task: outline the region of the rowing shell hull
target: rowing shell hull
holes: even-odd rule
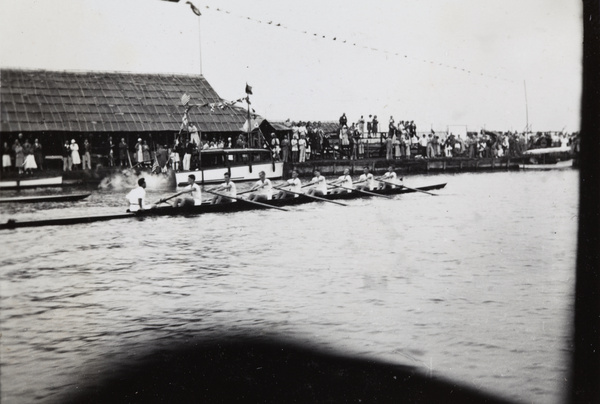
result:
[[[58,225],[66,225],[132,218],[142,219],[147,217],[164,216],[198,215],[208,213],[224,213],[263,209],[269,209],[268,205],[276,207],[282,207],[298,205],[318,201],[307,196],[302,195],[295,198],[276,199],[265,202],[260,205],[243,200],[239,200],[235,202],[215,205],[209,204],[194,206],[173,208],[167,206],[144,210],[133,213],[126,213],[109,215],[51,219],[32,221],[20,221],[10,220],[6,223],[0,224],[0,229],[12,229],[22,227],[34,227]],[[390,196],[421,191],[430,191],[444,188],[447,183],[443,183],[414,189],[400,188],[370,191],[377,194]],[[367,194],[356,192],[345,192],[338,194],[329,194],[322,197],[329,200],[346,200],[372,197]]]
[[[84,194],[58,195],[30,196],[31,197],[20,197],[0,198],[0,203],[28,203],[51,202],[59,202],[76,201],[84,199],[90,196],[90,193]]]

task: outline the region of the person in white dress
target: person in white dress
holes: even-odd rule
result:
[[[75,140],[76,139],[72,139],[70,147],[71,151],[71,155],[72,161],[73,166],[78,167],[79,164],[81,164],[81,160],[79,152],[79,147]]]

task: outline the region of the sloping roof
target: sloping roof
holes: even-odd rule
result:
[[[218,103],[222,100],[204,77],[200,75],[178,75],[93,72],[73,72],[38,70],[2,69],[0,73],[0,119],[2,132],[55,131],[80,132],[134,132],[157,131],[179,131],[184,110],[180,97],[187,92],[191,97],[191,104]],[[238,132],[245,120],[244,109],[228,106],[213,108],[203,106],[189,110],[190,121],[196,124],[200,131],[219,132]]]

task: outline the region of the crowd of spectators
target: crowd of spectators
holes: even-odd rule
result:
[[[392,116],[389,120],[387,130],[381,131],[376,115],[372,115],[366,120],[361,116],[356,123],[348,123],[346,115],[342,114],[337,125],[318,122],[292,122],[287,133],[271,133],[261,139],[264,147],[270,150],[277,161],[300,163],[310,160],[329,159],[359,159],[373,157],[390,159],[422,159],[461,157],[476,158],[519,157],[527,149],[552,147],[569,148],[573,152],[578,152],[579,142],[579,133],[547,132],[528,133],[507,131],[502,133],[484,130],[477,132],[448,133],[418,132],[414,122],[406,120],[395,122]],[[146,167],[158,171],[164,171],[168,168],[179,170],[197,169],[200,164],[200,151],[205,150],[249,147],[248,135],[243,133],[232,137],[208,137],[201,135],[194,125],[190,125],[189,132],[170,145],[150,142],[141,135],[132,149],[123,137],[116,144],[110,136],[107,144],[98,145],[107,159],[108,166],[135,167]],[[3,142],[2,157],[2,171],[23,174],[32,174],[34,170],[44,170],[44,151],[39,139],[29,139],[20,134],[16,137]],[[63,171],[91,169],[92,146],[88,136],[83,142],[81,148],[75,138],[65,142],[62,148]]]
[[[38,138],[34,138],[33,142],[31,138],[24,137],[21,132],[14,140],[3,142],[2,153],[2,171],[5,173],[16,171],[20,174],[32,175],[35,170],[44,170],[44,159],[43,148]]]

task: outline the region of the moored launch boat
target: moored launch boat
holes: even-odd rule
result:
[[[90,193],[86,193],[84,194],[76,194],[54,195],[40,195],[34,196],[14,197],[0,198],[0,203],[28,203],[51,202],[61,202],[76,201],[84,199],[90,196]]]
[[[317,202],[315,198],[302,194],[295,198],[275,199],[260,203],[244,200],[240,198],[235,202],[219,204],[204,204],[196,206],[186,206],[180,207],[162,206],[151,209],[141,210],[134,213],[130,212],[107,215],[89,216],[37,220],[31,221],[20,221],[11,219],[4,223],[0,224],[0,229],[12,229],[22,227],[34,227],[79,224],[120,219],[135,218],[141,219],[146,217],[163,216],[196,215],[208,213],[222,213],[274,208],[282,208],[312,202]],[[370,194],[356,191],[325,195],[320,198],[332,201],[339,200],[346,200],[369,197],[376,195],[385,196],[393,196],[407,193],[424,192],[445,188],[446,182],[417,188],[410,188],[403,186],[391,189],[369,191]]]
[[[38,187],[59,186],[63,184],[63,179],[61,175],[56,177],[42,178],[30,178],[0,181],[0,189],[12,189],[33,188]]]
[[[211,149],[207,150],[202,150],[199,154],[199,168],[186,171],[180,171],[175,173],[177,186],[182,186],[187,185],[187,179],[190,174],[194,175],[198,184],[203,184],[218,183],[223,181],[223,174],[228,172],[232,181],[240,181],[257,180],[259,177],[258,173],[264,170],[266,178],[272,179],[281,178],[283,174],[283,162],[274,160],[270,151],[265,149]]]
[[[524,152],[525,160],[519,164],[519,167],[524,170],[548,170],[567,169],[573,167],[573,156],[570,147],[564,146],[566,147],[556,147],[532,149]]]

